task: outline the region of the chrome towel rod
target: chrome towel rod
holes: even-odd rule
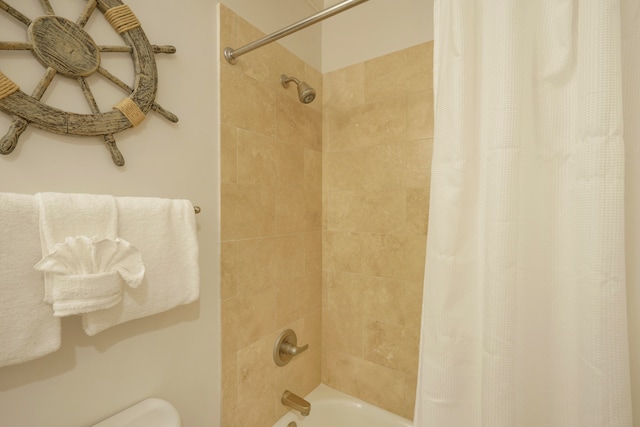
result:
[[[293,24],[239,48],[235,50],[229,47],[224,48],[224,55],[227,61],[231,64],[235,64],[237,58],[249,52],[286,36],[316,23],[369,0],[345,0]]]

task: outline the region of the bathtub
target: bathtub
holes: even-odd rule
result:
[[[298,427],[413,427],[411,421],[396,415],[331,388],[321,383],[317,388],[304,398],[311,403],[311,412],[309,416],[303,417],[297,412],[291,411],[275,423],[272,427],[288,427],[291,422],[295,422]]]

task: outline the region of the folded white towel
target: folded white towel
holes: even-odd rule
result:
[[[44,283],[41,273],[33,269],[33,265],[40,259],[41,249],[38,222],[38,209],[33,196],[4,193],[0,193],[0,222],[2,229],[0,236],[0,366],[12,365],[40,357],[59,349],[61,340],[60,319],[53,317],[52,307],[43,301]]]
[[[195,216],[193,205],[188,200],[174,200],[155,198],[141,198],[124,197],[116,198],[119,222],[119,237],[130,242],[140,251],[145,267],[145,276],[141,285],[134,289],[129,287],[124,288],[123,302],[109,309],[83,314],[83,328],[88,335],[94,335],[110,327],[135,319],[148,316],[168,310],[180,305],[191,303],[199,298],[199,280],[198,247]]]
[[[123,283],[136,288],[142,281],[144,274],[144,267],[139,251],[128,242],[118,238],[101,240],[84,236],[67,237],[64,242],[56,244],[52,253],[44,257],[34,268],[52,274],[55,282],[50,295],[56,317],[86,313],[94,310],[109,308],[121,302]]]
[[[45,300],[53,306],[55,316],[59,317],[105,309],[118,304],[122,299],[122,288],[125,282],[131,286],[138,286],[144,273],[144,268],[138,253],[136,260],[132,261],[137,250],[118,238],[118,219],[116,203],[114,196],[100,195],[51,193],[38,193],[40,234],[43,258],[34,268],[45,272]],[[128,283],[125,279],[129,276],[134,276],[134,280]],[[122,263],[126,264],[124,271],[131,274],[122,274]],[[137,261],[138,265],[132,271],[131,266]]]

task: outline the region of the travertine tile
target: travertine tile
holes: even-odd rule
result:
[[[404,233],[406,225],[406,191],[398,191],[375,192],[353,191],[332,191],[328,192],[329,205],[327,226],[329,231],[357,232],[366,233]]]
[[[424,43],[404,49],[408,58],[407,70],[409,71],[408,80],[411,84],[410,88],[410,92],[424,90],[433,90],[433,41]]]
[[[424,287],[425,286],[423,281],[417,282],[404,282],[404,286],[408,301],[412,301],[406,305],[406,311],[403,317],[404,321],[402,325],[419,331],[421,327],[422,317],[422,306]]]
[[[394,141],[406,140],[407,130],[407,96],[403,96],[390,99],[386,99],[339,111],[330,109],[324,113],[324,118],[328,121],[326,129],[327,135],[327,151],[339,151],[354,148],[371,146]]]
[[[241,349],[237,352],[238,376],[238,401],[244,401],[257,400],[266,394],[271,396],[272,400],[274,391],[273,388],[278,375],[277,368],[272,358],[273,344],[275,341],[275,332],[260,339]]]
[[[365,277],[359,274],[336,272],[329,271],[326,276],[327,296],[329,309],[343,313],[348,313],[354,316],[363,317],[366,311],[364,305],[363,296],[367,291],[368,286]]]
[[[220,249],[220,259],[221,264],[220,268],[221,272],[220,296],[222,300],[232,298],[238,295],[238,287],[236,274],[237,272],[237,249],[236,242],[222,242]]]
[[[427,186],[426,188],[411,189],[407,190],[407,223],[406,234],[417,234],[426,235],[428,229],[429,207],[429,190]]]
[[[365,84],[365,98],[366,102],[370,102],[383,99],[393,98],[407,94],[412,86],[410,79],[410,73],[411,61],[408,61],[406,50],[401,50],[369,60],[364,62]]]
[[[401,144],[397,143],[376,145],[369,147],[332,152],[325,152],[323,158],[323,172],[325,179],[325,186],[327,190],[362,190],[379,191],[403,188],[406,173],[404,167],[400,149]]]
[[[276,189],[276,211],[275,216],[277,233],[289,233],[319,231],[321,227],[322,216],[321,196],[320,192],[305,191],[301,190]]]
[[[304,148],[282,143],[272,138],[243,130],[238,130],[237,156],[238,160],[238,183],[252,185],[273,186],[284,188],[303,188],[304,166]]]
[[[314,231],[308,227],[306,191],[302,190],[276,189],[276,232],[279,234]]]
[[[323,177],[322,164],[322,152],[305,148],[304,153],[304,189],[311,191],[322,191],[322,181]]]
[[[364,357],[364,321],[362,317],[340,311],[329,309],[324,309],[323,314],[322,341],[323,351],[330,353],[337,352],[343,352],[360,358]]]
[[[420,337],[419,328],[402,326],[382,321],[374,321],[366,320],[364,326],[364,358],[369,361],[379,365],[398,370],[411,374],[417,372],[418,366],[418,352]]]
[[[273,332],[275,328],[276,301],[274,288],[266,288],[254,293],[246,294],[242,294],[237,297],[222,302],[222,307],[223,315],[227,318],[223,320],[223,330],[227,335],[234,334],[236,351],[249,345]]]
[[[276,51],[276,45],[271,44],[255,50],[238,59],[234,67],[248,77],[256,80],[266,86],[269,81],[274,78],[271,74],[270,59]],[[259,30],[241,17],[237,17],[236,23],[237,39],[237,46],[232,46],[235,48],[245,45],[265,35]]]
[[[324,106],[336,109],[340,111],[344,109],[351,108],[364,104],[364,63],[360,63],[345,68],[328,73],[324,75]]]
[[[305,176],[305,148],[290,144],[280,143],[275,144],[276,166],[276,178],[275,185],[280,188],[303,189]]]
[[[375,278],[364,276],[363,280],[368,285],[362,295],[363,301],[363,316],[367,319],[381,320],[391,324],[410,327],[416,327],[415,322],[421,320],[414,314],[421,309],[422,304],[422,300],[416,300],[407,282],[384,278]]]
[[[238,342],[238,336],[236,335],[237,321],[237,317],[233,311],[237,306],[237,297],[221,301],[221,350],[222,360],[228,360],[232,357],[235,359],[237,351],[239,347]]]
[[[322,305],[323,309],[329,308],[329,278],[331,273],[327,270],[323,269],[322,274]]]
[[[229,67],[221,67],[221,88],[220,92],[221,100],[221,123],[248,130],[268,136],[275,136],[276,103],[274,90],[266,87],[255,80]]]
[[[221,241],[264,236],[272,234],[275,228],[275,193],[273,188],[232,184],[222,184],[221,189]]]
[[[432,138],[434,133],[434,115],[433,90],[428,90],[409,94],[407,99],[408,105],[408,118],[407,125],[408,127],[407,136],[409,140]]]
[[[322,231],[315,231],[304,234],[305,244],[305,273],[308,274],[322,270],[322,258],[323,242]]]
[[[308,313],[307,313],[303,320],[303,324],[299,337],[301,341],[301,345],[309,344],[310,349],[317,350],[319,354],[322,347],[322,308],[318,308]],[[321,369],[319,365],[317,369]]]
[[[252,293],[264,288],[277,286],[280,279],[290,279],[305,276],[305,250],[306,244],[304,235],[286,235],[269,237],[258,239],[250,239],[234,242],[237,250],[236,261],[236,270],[234,274],[238,288],[240,293]]]
[[[277,174],[277,161],[275,151],[275,140],[271,138],[241,129],[237,130],[237,183],[245,185],[275,186]]]
[[[237,401],[238,378],[237,375],[237,352],[222,356],[221,377],[221,397],[222,417],[221,415],[222,425],[235,425],[235,417]]]
[[[237,183],[237,136],[235,127],[227,125],[221,125],[221,136],[220,147],[221,151],[220,155],[221,179],[221,183]]]
[[[426,251],[426,237],[422,235],[369,234],[363,236],[363,272],[376,276],[394,278],[409,281],[422,281],[424,276],[424,262]]]
[[[362,271],[362,251],[360,234],[356,233],[336,231],[325,231],[323,238],[323,265],[325,270],[358,273]]]
[[[327,281],[328,293],[328,307],[333,310],[372,320],[378,320],[402,326],[415,327],[420,320],[416,313],[421,310],[422,300],[415,300],[415,292],[408,282],[387,278],[340,272],[329,272]]]
[[[277,103],[276,126],[276,132],[277,138],[285,142],[294,144],[318,151],[322,151],[322,113],[311,108],[307,105],[300,103],[297,99],[293,99],[281,94],[276,97]]]
[[[408,188],[428,188],[430,185],[432,150],[432,139],[411,141],[398,144],[399,147],[403,174],[403,187]]]
[[[280,279],[276,288],[276,302],[278,309],[276,313],[276,327],[281,328],[290,323],[304,318],[307,314],[321,309],[322,287],[322,276],[320,271],[312,274],[300,277],[289,279]]]
[[[272,347],[276,337],[275,333],[254,342],[238,352],[238,398],[237,411],[242,412],[250,412],[250,414],[243,414],[238,417],[248,425],[270,425],[275,419],[275,409],[272,403],[277,399],[275,387],[278,375],[277,366],[273,363],[272,354]]]

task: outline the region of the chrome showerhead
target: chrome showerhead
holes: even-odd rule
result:
[[[281,77],[281,83],[284,88],[288,88],[289,82],[293,81],[297,86],[298,95],[300,102],[306,104],[310,103],[315,99],[316,93],[314,89],[306,83],[301,81],[294,77],[289,77],[283,74]]]

